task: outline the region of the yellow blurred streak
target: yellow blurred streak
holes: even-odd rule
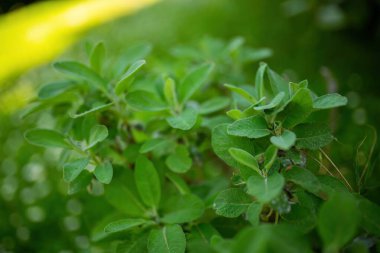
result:
[[[0,18],[0,85],[1,87],[6,79],[21,73],[26,70],[44,63],[52,59],[57,55],[63,52],[65,48],[75,41],[78,36],[84,31],[94,26],[119,16],[132,13],[140,9],[145,6],[152,4],[159,0],[89,0],[75,1],[72,0],[68,1],[49,1],[36,4],[29,6],[8,14]]]
[[[18,85],[0,94],[0,115],[3,115],[10,114],[23,107],[29,102],[31,94],[35,93],[34,92],[33,89],[35,88],[31,85]]]

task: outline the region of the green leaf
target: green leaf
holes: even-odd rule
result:
[[[89,162],[89,159],[87,158],[83,158],[64,164],[63,169],[63,177],[66,182],[71,182],[76,179],[79,175],[87,166]]]
[[[191,193],[191,191],[188,186],[186,182],[178,175],[169,171],[169,172],[166,173],[166,175],[169,179],[175,186],[182,195],[189,194]]]
[[[158,98],[154,93],[146,91],[140,90],[136,90],[138,91],[134,91],[127,94],[126,98],[128,105],[138,110],[147,111],[159,111],[166,110],[168,107],[165,103]]]
[[[192,164],[192,160],[189,156],[189,153],[186,146],[181,145],[176,148],[174,153],[170,154],[165,161],[166,164],[171,171],[178,173],[184,173],[188,171],[191,168]]]
[[[259,202],[264,203],[268,203],[279,195],[282,191],[285,181],[284,177],[280,173],[275,173],[265,178],[258,175],[254,175],[249,178],[247,182],[248,194],[253,195]]]
[[[105,232],[108,233],[112,233],[117,232],[130,230],[141,226],[142,225],[148,225],[154,223],[152,222],[147,220],[141,219],[123,219],[111,223],[107,225],[104,229]]]
[[[167,102],[172,108],[177,108],[178,106],[178,100],[176,90],[176,86],[175,82],[172,78],[168,78],[165,80],[164,89],[164,95]]]
[[[276,107],[282,102],[284,97],[285,97],[285,93],[284,92],[280,92],[273,98],[271,102],[265,105],[252,107],[258,111],[263,110],[267,110],[272,109]]]
[[[343,182],[336,178],[328,175],[319,175],[317,177],[320,183],[322,188],[322,192],[326,193],[329,197],[337,192],[344,192],[348,193],[349,192],[347,188]]]
[[[273,51],[271,49],[267,48],[242,48],[242,53],[240,54],[241,60],[244,63],[252,62],[256,62],[260,60],[262,60],[269,57],[273,55]]]
[[[128,184],[128,188],[120,182],[115,180],[110,184],[105,186],[105,196],[108,202],[118,210],[130,216],[135,217],[143,217],[146,211],[143,205],[139,199],[136,192],[131,190]]]
[[[235,85],[225,84],[224,85],[225,87],[234,92],[238,94],[248,101],[249,102],[253,104],[259,103],[258,102],[258,100],[252,95],[247,91],[242,88],[234,86]]]
[[[300,186],[306,190],[310,192],[318,195],[321,190],[321,185],[318,179],[313,173],[306,169],[295,166],[285,172],[284,176],[287,180],[292,182]]]
[[[249,205],[246,215],[247,220],[254,226],[258,226],[260,221],[260,217],[263,206],[262,204],[257,202],[254,202]]]
[[[204,84],[211,73],[212,70],[214,65],[212,64],[204,64],[200,66],[199,66],[193,70],[187,75],[185,77],[180,84],[178,90],[179,99],[181,103],[182,104],[183,104],[192,97],[195,92]]]
[[[244,112],[238,109],[230,109],[232,110],[228,110],[226,113],[227,116],[234,120],[238,120],[244,118],[245,115]]]
[[[135,74],[146,62],[145,60],[138,60],[131,65],[127,71],[116,84],[115,89],[115,93],[116,95],[120,95],[129,88],[131,84]]]
[[[63,73],[68,74],[77,78],[83,80],[87,81],[90,85],[92,85],[98,89],[104,91],[106,91],[106,83],[98,74],[88,67],[81,63],[72,61],[66,61],[62,62],[57,62],[53,64],[54,68],[55,68]]]
[[[330,93],[332,94],[327,94],[319,97],[314,100],[313,103],[313,108],[316,109],[328,109],[337,107],[344,106],[347,104],[347,98],[336,93]]]
[[[289,97],[288,82],[284,80],[281,76],[272,70],[268,67],[267,70],[268,77],[274,94],[277,94],[281,92],[284,92],[286,97]]]
[[[111,163],[107,161],[101,164],[97,165],[94,171],[94,174],[95,176],[101,183],[108,184],[111,182],[113,175],[113,168]]]
[[[74,180],[70,182],[68,192],[69,196],[70,195],[74,194],[87,188],[87,187],[91,182],[92,176],[88,171],[84,170],[74,179]]]
[[[264,97],[265,93],[264,81],[264,77],[265,71],[267,67],[267,64],[265,63],[260,63],[260,66],[257,71],[255,81],[256,93],[259,99],[263,97]]]
[[[144,42],[139,42],[137,43],[132,45],[127,48],[121,52],[119,59],[115,62],[114,67],[115,72],[118,76],[121,73],[125,72],[126,67],[131,64],[139,60],[144,59],[147,57],[152,50],[152,46],[150,43]]]
[[[252,200],[242,189],[236,188],[232,188],[223,191],[218,194],[214,201],[214,205],[213,206],[216,211],[216,214],[226,217],[231,218],[235,218],[239,216],[245,212],[252,201]]]
[[[240,232],[234,239],[230,253],[301,253],[313,253],[306,236],[292,226],[285,224],[265,224],[258,226],[248,228]]]
[[[161,196],[161,191],[160,180],[157,172],[152,162],[143,156],[139,156],[136,161],[135,168],[135,180],[137,188],[142,200],[147,206],[157,208],[159,204]]]
[[[209,114],[220,110],[226,107],[230,104],[230,99],[226,97],[215,97],[201,104],[199,110],[199,114],[203,115],[205,114]]]
[[[146,141],[141,147],[139,151],[139,152],[143,154],[146,153],[159,149],[166,146],[166,145],[172,141],[173,140],[170,140],[162,138],[154,138],[156,139],[151,139]]]
[[[268,135],[271,133],[269,129],[268,128],[266,120],[261,116],[251,116],[253,117],[246,118],[239,120],[238,120],[233,123],[229,125],[227,130],[229,135],[238,136],[252,138],[260,138]]]
[[[113,103],[109,103],[107,104],[99,105],[94,107],[89,110],[79,113],[72,115],[70,115],[70,117],[75,119],[78,118],[91,114],[97,112],[103,111],[107,109],[111,106],[113,105]]]
[[[188,108],[186,109],[178,115],[169,117],[166,119],[170,126],[177,129],[186,130],[190,130],[195,124],[197,120],[198,115],[196,111],[192,108]]]
[[[296,126],[293,130],[297,136],[296,143],[296,147],[300,149],[318,150],[318,149],[323,147],[329,144],[334,138],[331,133],[327,125],[318,123],[306,123],[308,124],[303,124]]]
[[[53,98],[57,96],[62,94],[71,89],[76,85],[74,82],[70,81],[57,81],[59,82],[55,82],[47,84],[41,87],[41,88],[38,93],[38,98],[41,99],[48,99]]]
[[[89,143],[86,149],[89,149],[93,147],[98,143],[103,141],[104,140],[108,137],[108,130],[106,126],[102,125],[96,125],[91,128],[89,138]]]
[[[283,121],[283,127],[287,128],[291,128],[301,123],[306,120],[313,110],[313,104],[311,95],[309,90],[305,88],[300,88],[296,93],[280,113],[277,115],[278,119]]]
[[[191,194],[185,195],[172,196],[164,203],[163,210],[163,216],[161,220],[162,222],[170,224],[181,223],[185,223],[193,221],[199,218],[203,215],[205,208],[203,201],[196,196]]]
[[[352,195],[345,193],[335,193],[320,208],[318,219],[318,232],[322,239],[324,246],[326,252],[337,252],[347,243],[353,238],[356,233],[357,227],[360,221],[360,213],[358,207],[357,202]]]
[[[187,252],[190,252],[215,253],[211,248],[211,238],[214,236],[219,236],[219,233],[211,224],[207,223],[203,223],[199,224],[195,224],[191,226],[191,229],[188,237],[187,238],[187,249],[186,247]]]
[[[308,88],[308,81],[306,80],[304,80],[298,83],[290,82],[289,83],[289,90],[291,95],[295,94],[299,89],[304,88]]]
[[[261,174],[261,173],[258,162],[257,161],[254,156],[244,150],[237,148],[230,148],[229,151],[230,155],[238,162],[252,169],[258,173],[260,176]]]
[[[246,138],[234,136],[227,134],[227,130],[228,124],[221,124],[214,128],[212,132],[212,139],[211,141],[212,147],[216,155],[223,160],[226,164],[235,169],[239,169],[243,178],[247,179],[251,174],[256,173],[250,168],[239,163],[232,157],[228,151],[230,147],[240,148],[250,153],[255,153],[255,145],[254,140]]]
[[[368,200],[363,197],[362,196],[359,200],[359,207],[358,207],[361,212],[361,217],[362,215],[360,226],[364,229],[369,233],[375,235],[379,237],[380,235],[380,206]]]
[[[282,150],[289,150],[294,144],[296,140],[296,135],[292,132],[288,130],[286,130],[279,136],[272,136],[270,139],[271,143],[277,147]]]
[[[103,42],[100,42],[96,44],[91,53],[90,58],[90,62],[93,69],[98,73],[100,73],[102,69],[102,65],[103,65],[106,59],[106,50],[105,46]]]
[[[148,241],[148,253],[184,253],[186,248],[186,238],[181,226],[176,224],[174,225],[167,225],[162,228],[151,230]]]
[[[264,154],[264,168],[268,173],[271,168],[273,164],[276,160],[277,158],[278,150],[276,146],[272,145],[270,145],[266,150]]]
[[[45,129],[32,129],[25,132],[24,138],[31,144],[42,147],[50,147],[69,148],[70,150],[71,146],[65,136],[58,132],[53,130]]]
[[[117,245],[115,253],[147,253],[147,245],[149,233],[147,233],[151,231],[147,231],[147,232],[140,233],[135,237],[123,238],[123,242],[122,242],[118,244]]]

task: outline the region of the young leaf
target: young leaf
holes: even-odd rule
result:
[[[317,194],[321,191],[321,187],[320,183],[318,179],[313,173],[306,169],[297,167],[292,167],[292,168],[284,173],[284,175],[287,180],[292,182],[300,186],[306,190],[312,193]]]
[[[135,166],[135,180],[137,188],[142,200],[147,206],[157,208],[159,204],[161,196],[161,191],[160,180],[157,172],[152,162],[147,159],[147,158],[143,156],[138,156]]]
[[[175,82],[172,78],[168,78],[165,80],[164,89],[164,95],[167,102],[172,108],[174,108],[178,107],[178,100],[176,90],[176,86]]]
[[[92,85],[98,89],[104,91],[106,91],[106,83],[98,74],[88,67],[78,62],[70,61],[67,61],[63,62],[57,62],[52,66],[58,70],[64,73],[69,74],[75,77],[86,81],[91,85]]]
[[[336,93],[330,93],[332,94],[327,94],[317,98],[313,101],[313,108],[316,109],[328,109],[336,107],[345,106],[347,103],[347,98]]]
[[[107,161],[99,165],[97,165],[94,171],[94,174],[95,176],[98,180],[99,181],[104,184],[108,184],[111,182],[113,175],[113,168],[111,163]]]
[[[280,194],[285,183],[285,179],[280,173],[275,173],[265,178],[258,175],[254,175],[249,178],[247,182],[248,194],[253,195],[259,202],[264,203],[268,203]]]
[[[170,224],[181,223],[185,223],[193,221],[197,219],[203,215],[205,208],[203,201],[196,196],[191,194],[183,195],[174,196],[170,198],[164,203],[163,212],[163,216],[161,220],[162,222]]]
[[[224,86],[234,92],[238,94],[248,101],[249,102],[253,104],[257,104],[258,102],[258,100],[252,95],[247,91],[242,88],[234,86],[235,85],[225,84]]]
[[[183,104],[187,101],[187,100],[191,98],[196,91],[205,83],[213,68],[213,64],[203,64],[192,71],[183,79],[179,86],[178,91],[179,99],[182,105]]]
[[[271,102],[265,105],[252,107],[258,111],[263,110],[267,110],[272,109],[279,105],[282,101],[285,96],[285,94],[284,92],[280,92],[273,98]]]
[[[196,111],[192,107],[191,109],[190,107],[186,109],[178,115],[169,117],[166,119],[170,126],[177,129],[184,130],[190,130],[195,124],[197,120],[198,115]]]
[[[308,88],[308,81],[306,80],[304,80],[298,83],[290,82],[289,83],[289,90],[291,95],[295,94],[299,89],[304,88]]]
[[[188,153],[187,147],[182,145],[177,147],[174,153],[170,154],[165,161],[166,164],[171,171],[178,173],[184,173],[188,171],[191,168],[192,164],[192,160],[189,156],[189,151]]]
[[[304,149],[317,150],[329,144],[334,138],[330,132],[329,128],[325,124],[315,123],[309,123],[303,124],[297,126],[293,129],[297,137],[296,142],[296,147],[300,149]]]
[[[75,118],[74,119],[82,117],[93,113],[102,111],[108,109],[111,105],[112,107],[113,103],[109,103],[107,104],[99,105],[94,107],[89,110],[79,113],[72,115],[69,116],[73,118]]]
[[[116,84],[115,89],[115,93],[116,95],[120,95],[126,90],[127,90],[131,83],[135,73],[147,62],[144,60],[138,60],[131,65],[127,71]]]
[[[71,146],[65,136],[58,132],[53,130],[45,129],[31,129],[31,130],[26,131],[24,136],[27,141],[32,144],[37,146],[44,147],[50,147],[69,148],[70,150]]]
[[[63,169],[63,177],[66,182],[71,182],[77,178],[81,172],[85,169],[89,162],[89,159],[87,158],[83,158],[64,164]]]
[[[186,248],[186,238],[181,226],[175,224],[173,225],[167,225],[162,228],[151,230],[148,241],[148,253],[184,253]]]
[[[296,140],[296,135],[292,132],[288,130],[286,130],[279,136],[272,136],[270,139],[271,143],[277,147],[282,150],[289,150],[294,144]]]
[[[105,46],[103,42],[100,42],[96,44],[91,53],[90,58],[91,67],[98,73],[100,73],[102,69],[102,65],[103,65],[106,59],[106,50]]]
[[[214,205],[213,206],[216,211],[216,214],[226,217],[230,218],[234,218],[239,216],[245,212],[252,201],[252,200],[242,189],[236,188],[232,188],[223,191],[219,193],[214,201]]]
[[[107,138],[108,136],[108,130],[106,126],[102,125],[96,125],[91,128],[89,138],[89,143],[86,149],[89,149],[96,145],[97,143],[101,142]]]
[[[200,105],[199,112],[201,115],[208,114],[218,111],[226,107],[230,104],[230,99],[226,97],[215,97],[217,98],[213,98],[205,102]]]
[[[129,230],[132,229],[139,227],[142,225],[151,225],[153,222],[147,220],[141,219],[122,219],[124,220],[119,220],[111,223],[107,225],[104,229],[105,232],[108,233],[112,233]]]
[[[226,113],[227,116],[234,120],[239,120],[243,118],[244,118],[245,115],[244,112],[238,109],[230,109],[232,110],[228,110]]]
[[[258,226],[260,221],[260,216],[263,206],[262,204],[257,202],[254,202],[249,205],[246,215],[247,220],[254,226]]]
[[[289,97],[288,83],[278,74],[272,70],[268,67],[267,70],[268,77],[273,91],[276,94],[282,92],[284,92],[286,97]]]
[[[265,63],[260,63],[260,66],[258,70],[257,69],[256,77],[255,81],[256,93],[259,99],[263,97],[264,97],[265,93],[264,81],[264,77],[265,71],[267,67],[267,64]]]
[[[360,215],[357,202],[352,196],[346,193],[336,193],[330,197],[328,201],[324,203],[320,209],[318,220],[318,232],[322,239],[324,246],[326,252],[337,252],[348,242],[352,239],[356,232],[360,219]]]
[[[142,90],[136,90],[138,91],[134,91],[127,94],[126,98],[128,105],[138,110],[147,111],[160,111],[165,110],[168,108],[167,104],[166,104],[157,97],[154,93]]]
[[[269,172],[273,164],[277,158],[278,150],[276,146],[272,145],[270,145],[266,150],[264,154],[264,167],[267,172]]]
[[[268,135],[271,133],[269,129],[268,128],[266,120],[261,116],[251,116],[253,117],[246,118],[239,120],[238,120],[233,123],[229,125],[227,130],[229,135],[238,136],[252,138],[260,138]]]
[[[283,126],[286,128],[291,128],[303,122],[310,115],[313,110],[313,104],[311,95],[309,90],[305,88],[300,88],[297,92],[288,103],[283,110],[278,115],[278,119],[283,121]]]
[[[47,84],[42,87],[41,88],[38,93],[38,98],[41,99],[48,99],[53,98],[57,96],[62,94],[71,89],[76,85],[74,82],[70,81],[57,81],[59,82],[55,82]]]
[[[238,162],[252,169],[258,173],[260,176],[261,174],[261,173],[258,162],[257,161],[254,156],[244,150],[237,148],[230,148],[229,151],[230,155]]]

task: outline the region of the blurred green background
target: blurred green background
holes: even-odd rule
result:
[[[111,53],[116,55],[134,42],[145,41],[153,43],[153,53],[158,57],[168,55],[174,45],[199,44],[203,38],[212,37],[228,40],[241,35],[249,46],[266,47],[273,49],[273,56],[267,60],[271,67],[294,81],[308,79],[312,89],[321,92],[338,92],[348,97],[349,105],[331,116],[331,123],[336,132],[337,140],[335,147],[331,152],[335,162],[348,171],[356,166],[355,151],[360,142],[367,136],[366,142],[375,141],[369,124],[376,130],[380,125],[380,89],[377,76],[380,68],[380,0],[287,0],[283,1],[253,0],[188,0],[184,1],[164,1],[136,14],[109,22],[89,31],[60,58],[71,59],[83,59],[85,42],[104,41]],[[97,218],[94,209],[103,200],[83,195],[67,198],[60,172],[55,163],[57,154],[30,146],[23,140],[23,132],[37,123],[30,119],[20,119],[20,110],[33,99],[34,93],[41,84],[56,77],[49,63],[9,80],[0,90],[0,252],[102,252],[100,248],[90,247],[90,222]],[[7,13],[34,1],[0,1],[0,12]],[[380,203],[378,182],[374,182],[373,189],[367,196],[374,202]],[[376,148],[372,160],[376,161],[380,153]],[[257,67],[252,64],[252,82]],[[375,174],[379,174],[378,165],[374,164]],[[50,122],[48,117],[42,123]]]

